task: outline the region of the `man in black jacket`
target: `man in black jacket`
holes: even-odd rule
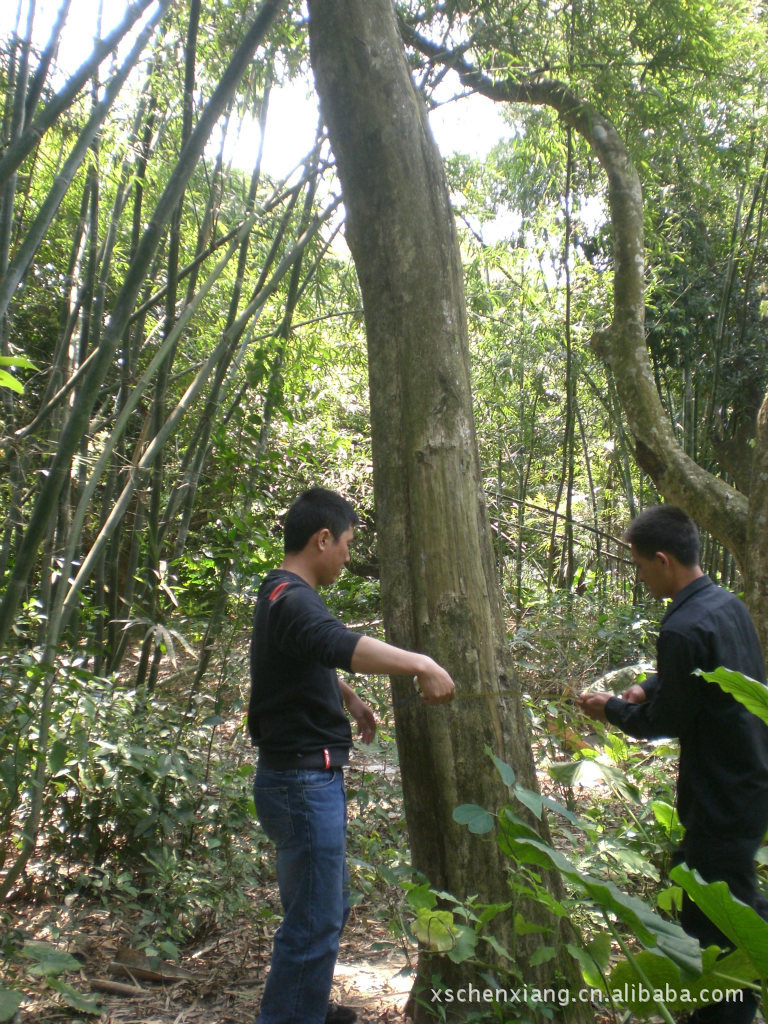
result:
[[[252,742],[260,749],[254,789],[257,814],[265,832],[276,844],[278,884],[285,917],[274,938],[271,965],[262,1000],[258,1024],[352,1024],[355,1011],[328,1003],[340,936],[349,911],[345,851],[346,809],[343,776],[353,738],[344,708],[352,715],[363,742],[372,742],[377,728],[373,712],[335,672],[338,668],[351,672],[409,675],[415,678],[425,703],[436,706],[452,699],[455,687],[448,673],[430,658],[351,631],[330,614],[317,591],[337,578],[347,563],[357,517],[352,506],[337,493],[317,487],[303,493],[289,509],[284,524],[284,558],[280,568],[269,572],[259,589],[250,651],[251,681],[248,722]]]
[[[755,628],[741,599],[712,583],[699,566],[699,536],[695,524],[676,506],[664,505],[648,509],[632,522],[626,535],[640,577],[655,598],[671,598],[660,627],[657,649],[657,673],[618,697],[605,693],[588,693],[579,698],[582,709],[591,718],[611,723],[635,738],[678,737],[680,745],[677,797],[678,816],[686,831],[677,858],[698,870],[706,881],[726,880],[733,894],[768,918],[768,905],[758,894],[754,858],[768,828],[768,727],[729,694],[693,673],[725,667],[765,683],[764,661]],[[698,1024],[749,1024],[757,1010],[754,997],[746,991],[743,1002],[720,1003],[696,1010],[690,1019]],[[682,926],[705,946],[713,944],[728,947],[728,940],[686,896],[681,917]]]

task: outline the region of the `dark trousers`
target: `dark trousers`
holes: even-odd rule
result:
[[[724,838],[687,832],[675,856],[675,863],[685,862],[691,869],[696,869],[706,882],[725,881],[736,898],[752,907],[768,922],[768,903],[758,892],[755,865],[755,857],[763,839],[762,834],[757,837]],[[757,1008],[757,999],[753,991],[744,989],[743,1001],[721,1002],[697,1009],[690,1017],[691,1024],[752,1024]],[[732,944],[707,916],[684,893],[681,917],[681,924],[687,933],[697,938],[702,946],[718,945],[727,950]]]

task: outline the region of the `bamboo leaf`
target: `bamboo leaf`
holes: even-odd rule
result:
[[[30,360],[24,356],[0,356],[0,366],[6,366],[36,370],[39,368]]]
[[[5,370],[0,369],[0,387],[5,387],[20,394],[24,392],[24,387],[19,381]]]

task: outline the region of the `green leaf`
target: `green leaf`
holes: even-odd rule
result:
[[[519,801],[531,811],[537,819],[541,820],[543,809],[543,797],[539,794],[520,786],[516,786],[514,791],[515,795]]]
[[[748,955],[761,979],[768,979],[768,923],[751,907],[735,898],[724,881],[706,883],[697,872],[682,864],[670,870],[670,878],[681,886],[698,907],[723,933],[734,946]]]
[[[104,1012],[104,1008],[99,1004],[95,998],[84,995],[72,986],[58,978],[48,978],[48,984],[61,994],[67,1004],[79,1012],[96,1016],[100,1016]]]
[[[716,683],[725,691],[732,694],[739,701],[751,712],[768,724],[768,688],[762,683],[735,671],[721,667],[710,672],[696,671],[707,681]]]
[[[18,380],[6,371],[0,368],[0,387],[5,387],[20,394],[24,393],[24,387]]]
[[[157,943],[157,945],[162,954],[169,959],[174,961],[178,961],[181,955],[177,946],[169,940],[162,940]]]
[[[549,962],[556,956],[556,949],[551,946],[543,946],[534,952],[530,958],[530,965],[535,966]]]
[[[671,836],[676,833],[680,833],[681,827],[676,809],[671,805],[663,801],[657,800],[651,802],[651,808],[656,820],[664,830],[667,836]]]
[[[601,970],[604,971],[609,967],[612,949],[611,936],[606,932],[599,934],[587,944],[587,951]]]
[[[456,943],[457,928],[454,923],[453,914],[446,910],[431,910],[424,908],[418,908],[416,919],[412,925],[412,931],[421,944],[436,952],[447,952],[453,949]]]
[[[21,951],[23,955],[37,962],[30,969],[30,973],[40,976],[50,977],[68,971],[80,971],[81,965],[77,959],[67,952],[55,949],[43,943],[28,943],[23,946]]]
[[[566,948],[568,952],[579,964],[581,968],[583,978],[586,985],[591,988],[600,989],[604,988],[604,982],[598,969],[594,958],[589,951],[576,946],[572,944],[567,944]]]
[[[516,777],[514,769],[508,764],[490,752],[490,748],[486,748],[486,752],[490,755],[492,760],[498,771],[504,783],[507,787],[511,787],[514,783]]]
[[[555,763],[548,766],[548,772],[553,780],[566,787],[571,787],[584,780],[589,787],[593,784],[596,773],[601,774],[604,766],[598,761],[593,758],[582,757],[568,762]],[[574,823],[584,827],[582,823],[573,815]],[[571,813],[562,808],[558,813],[567,815]]]
[[[494,818],[489,812],[477,805],[473,804],[464,804],[457,807],[453,812],[453,818],[457,823],[466,825],[471,833],[480,835],[486,834],[492,830],[494,826]]]
[[[508,856],[520,863],[531,864],[546,868],[550,867],[549,857],[536,846],[540,839],[536,832],[516,815],[509,807],[505,807],[499,819],[499,831],[497,835],[497,842],[501,850]]]
[[[6,1021],[11,1020],[14,1016],[24,998],[24,994],[13,990],[4,989],[0,989],[0,1021]]]
[[[643,801],[643,796],[639,789],[627,776],[621,769],[615,766],[605,764],[599,761],[592,761],[593,768],[597,770],[603,777],[608,784],[613,786],[620,795],[629,800],[640,805]]]
[[[535,857],[544,856],[561,874],[583,889],[596,905],[611,913],[628,925],[643,945],[649,947],[657,947],[681,969],[693,975],[701,970],[701,951],[697,941],[686,934],[678,924],[665,920],[651,910],[641,899],[623,893],[612,882],[604,882],[579,872],[565,856],[540,840],[520,834],[515,841],[519,849],[526,846],[536,851]],[[526,860],[524,853],[521,857],[524,862],[541,864],[539,859]]]
[[[526,920],[518,911],[514,919],[514,932],[518,935],[534,934],[546,930],[544,925]]]
[[[504,913],[512,907],[512,902],[500,904],[491,904],[485,907],[479,915],[477,919],[479,924],[483,925],[488,923],[501,913]]]
[[[428,882],[420,885],[414,885],[410,883],[405,883],[406,893],[406,898],[409,904],[414,910],[431,909],[435,907],[437,903],[437,896],[431,889]]]
[[[681,910],[683,890],[678,886],[670,886],[658,893],[656,901],[659,908],[669,914],[676,914]]]
[[[709,1003],[711,990],[739,989],[749,981],[749,967],[739,955],[734,955],[715,961],[709,969],[695,976],[684,976],[668,958],[650,950],[643,950],[633,956],[634,963],[623,961],[616,965],[608,980],[608,992],[615,1002],[631,1009],[639,1015],[648,1016],[661,1002],[673,1011],[690,1010]],[[647,984],[641,984],[638,980],[637,967],[641,971]],[[703,992],[708,997],[702,998]]]
[[[457,925],[455,935],[455,944],[453,949],[449,951],[448,955],[450,960],[455,963],[462,963],[469,959],[474,955],[478,941],[478,937],[475,930],[465,925]]]
[[[7,366],[36,370],[39,368],[30,360],[24,356],[0,356],[0,366]]]
[[[66,762],[67,752],[66,743],[62,740],[57,738],[53,743],[49,752],[48,765],[50,773],[55,776],[62,768]]]

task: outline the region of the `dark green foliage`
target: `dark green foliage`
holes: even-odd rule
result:
[[[39,842],[46,855],[34,864],[28,880],[35,886],[60,893],[86,892],[139,911],[138,935],[187,940],[228,902],[237,903],[238,893],[259,860],[255,857],[249,763],[219,765],[221,748],[228,739],[240,700],[233,678],[223,671],[216,691],[194,694],[185,705],[173,689],[153,694],[150,708],[147,695],[87,672],[80,659],[68,666],[59,663],[49,710],[53,720],[46,769],[46,793]],[[0,764],[4,786],[2,812],[6,828],[26,796],[25,791],[35,742],[41,690],[45,685],[45,668],[30,662],[24,674],[13,682],[7,677],[3,697]],[[229,889],[221,885],[224,878],[232,880]]]
[[[581,919],[586,936],[593,936],[580,947],[569,944],[561,950],[556,936],[543,935],[541,955],[553,960],[553,993],[547,1000],[528,992],[526,1021],[551,1019],[557,993],[556,968],[557,956],[572,955],[581,964],[585,985],[597,1005],[611,1005],[614,1010],[631,1009],[641,1020],[657,1013],[672,1023],[671,1011],[689,1010],[709,1002],[709,992],[754,984],[756,976],[765,981],[765,925],[751,909],[738,904],[723,884],[705,885],[691,871],[675,869],[672,878],[727,928],[735,950],[719,961],[715,947],[702,952],[696,941],[684,933],[679,926],[638,898],[623,891],[629,878],[642,878],[648,870],[643,849],[635,850],[631,831],[624,828],[621,841],[614,834],[610,844],[621,874],[608,870],[601,847],[607,835],[604,819],[588,822],[557,802],[519,786],[511,767],[498,761],[498,767],[513,799],[495,814],[469,804],[455,809],[455,819],[477,834],[495,833],[495,839],[516,866],[510,876],[511,904],[497,912],[513,913],[517,894],[534,895],[551,909],[554,900],[548,887],[543,887],[543,872],[554,869],[564,878],[568,895],[558,903],[561,916]],[[446,939],[454,938],[454,947],[463,927],[452,912],[443,910],[438,922]],[[508,951],[510,975],[486,976],[491,988],[514,988],[516,973],[513,951]],[[542,839],[536,825],[546,811],[556,838],[552,844]],[[497,1001],[494,1012],[476,1019],[506,1021],[504,1001]],[[624,956],[618,963],[610,956],[609,934]],[[577,860],[561,851],[582,849],[587,853]],[[474,956],[474,947],[467,948],[465,956]],[[563,994],[578,999],[576,992]]]

